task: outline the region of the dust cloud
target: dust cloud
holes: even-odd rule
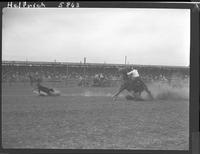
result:
[[[150,91],[151,91],[153,96],[154,96],[154,99],[163,100],[189,100],[189,83],[190,82],[178,79],[170,83],[166,82],[158,82],[152,83],[148,86]]]

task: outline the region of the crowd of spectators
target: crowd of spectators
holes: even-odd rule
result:
[[[120,80],[121,78],[117,68],[113,68],[99,67],[97,68],[93,67],[89,68],[81,67],[60,67],[42,66],[44,67],[38,66],[16,66],[12,65],[14,66],[2,66],[2,81],[5,82],[10,82],[8,81],[17,82],[25,82],[29,81],[29,75],[34,76],[36,76],[42,78],[42,80],[51,81],[63,81],[73,79],[81,79],[85,78],[89,80],[94,79],[95,75],[99,74],[103,74],[106,80]],[[178,70],[173,70],[168,68],[164,69],[154,68],[148,68],[142,67],[137,69],[141,77],[142,78],[146,81],[154,81],[156,80],[169,81],[172,79],[172,75],[177,76],[183,79],[185,79],[189,78],[189,71],[188,69]]]
[[[104,71],[102,68],[98,69],[72,68],[68,68],[60,67],[62,68],[42,67],[29,67],[9,66],[6,66],[2,67],[2,81],[10,81],[8,80],[17,81],[28,81],[29,79],[28,75],[35,76],[42,78],[44,80],[58,80],[75,79],[79,79],[80,77],[84,77],[89,79],[93,78],[96,74],[101,73],[103,73],[107,79],[115,79],[119,77],[114,69],[108,72],[109,71]]]

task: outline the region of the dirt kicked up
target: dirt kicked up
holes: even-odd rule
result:
[[[171,150],[188,150],[189,146],[189,89],[186,87],[174,87],[157,83],[148,86],[155,98],[153,101],[127,101],[124,97],[128,92],[123,92],[117,101],[113,102],[111,96],[118,87],[110,88],[96,88],[92,87],[88,88],[78,87],[56,88],[62,91],[62,95],[58,97],[43,97],[37,96],[32,93],[32,89],[28,86],[16,86],[8,87],[4,86],[2,90],[2,142],[3,148],[26,148],[59,149],[116,149]],[[144,93],[142,97],[147,98]]]

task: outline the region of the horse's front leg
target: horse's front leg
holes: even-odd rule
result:
[[[114,101],[116,100],[118,95],[125,89],[124,87],[120,87],[119,91],[115,93],[112,97]]]

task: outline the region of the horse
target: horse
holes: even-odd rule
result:
[[[133,96],[132,99],[135,98],[138,100],[141,100],[141,93],[144,91],[148,94],[151,99],[153,99],[153,97],[150,91],[146,85],[142,80],[140,77],[139,77],[134,80],[130,79],[127,74],[127,72],[130,70],[128,69],[121,69],[119,70],[122,74],[123,83],[121,85],[119,89],[113,96],[113,100],[116,100],[117,96],[123,91],[126,90],[131,93],[132,93]]]

